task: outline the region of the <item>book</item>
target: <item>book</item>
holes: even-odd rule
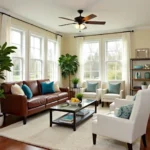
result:
[[[85,109],[81,110],[80,111],[76,113],[76,115],[80,115],[83,116],[89,113],[89,110]]]
[[[64,116],[61,118],[61,120],[70,122],[73,121],[73,115],[69,114]]]

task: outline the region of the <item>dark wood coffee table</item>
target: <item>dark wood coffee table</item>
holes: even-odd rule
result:
[[[65,126],[72,127],[75,132],[76,130],[76,126],[77,126],[84,121],[89,118],[95,113],[97,112],[97,102],[96,100],[84,99],[83,98],[81,105],[79,106],[77,105],[73,105],[63,106],[63,104],[59,104],[55,106],[50,108],[50,127],[52,127],[52,124],[62,125]],[[66,114],[62,116],[61,116],[55,120],[53,120],[53,111],[67,112],[67,114],[70,113],[74,114],[73,115],[73,122],[71,123],[66,122],[62,122],[60,121]],[[89,112],[86,114],[82,116],[77,115],[76,113],[83,109],[84,109],[91,105],[92,104],[96,105],[94,110],[89,109]]]

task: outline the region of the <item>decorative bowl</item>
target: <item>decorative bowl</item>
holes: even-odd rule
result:
[[[143,66],[139,65],[135,66],[134,65],[134,69],[143,69]]]
[[[79,105],[77,104],[81,103],[81,101],[77,102],[73,102],[69,101],[69,104],[72,105]]]

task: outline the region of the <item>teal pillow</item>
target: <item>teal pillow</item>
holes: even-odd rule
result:
[[[33,95],[31,89],[25,84],[24,83],[21,87],[27,97],[27,99],[33,98],[32,97]]]
[[[96,90],[98,87],[98,83],[95,83],[87,82],[87,85],[86,92],[96,92]]]
[[[120,87],[121,83],[113,84],[109,83],[108,91],[106,92],[110,93],[119,94],[120,92]]]
[[[55,92],[54,87],[54,82],[48,82],[50,83],[42,82],[41,83],[42,94],[54,93]]]
[[[129,119],[132,111],[133,105],[134,104],[128,104],[130,105],[121,106],[117,111],[115,114],[116,116],[122,118]]]

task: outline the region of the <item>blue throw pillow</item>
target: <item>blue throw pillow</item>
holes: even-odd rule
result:
[[[54,93],[55,92],[54,87],[54,82],[48,82],[50,83],[42,82],[41,83],[42,94]]]
[[[120,87],[121,83],[113,84],[109,83],[108,91],[106,92],[110,93],[119,94],[120,92]]]
[[[115,114],[116,116],[122,118],[129,119],[132,111],[133,105],[134,104],[128,104],[130,105],[121,106],[117,111]]]
[[[32,97],[33,95],[31,89],[25,84],[23,84],[22,87],[21,87],[27,97],[27,99],[33,98]]]
[[[87,85],[86,92],[96,92],[96,90],[98,87],[98,83],[93,83],[87,82]]]

